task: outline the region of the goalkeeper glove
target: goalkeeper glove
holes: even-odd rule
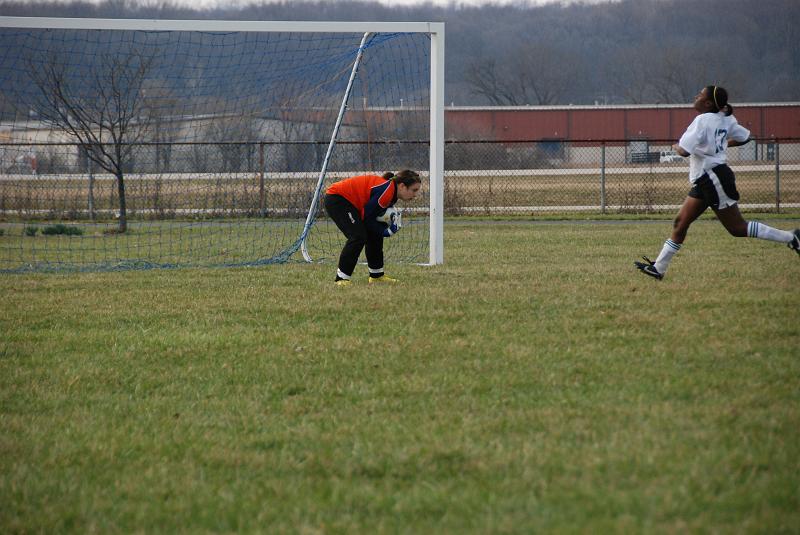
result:
[[[390,237],[399,231],[402,227],[401,215],[400,212],[394,211],[389,214],[389,220],[387,223],[387,228],[383,232],[383,237]]]

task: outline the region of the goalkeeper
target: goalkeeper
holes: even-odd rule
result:
[[[356,176],[334,183],[327,189],[324,204],[326,211],[347,239],[339,258],[335,284],[342,286],[349,285],[361,252],[364,248],[369,269],[369,283],[382,282],[393,283],[398,281],[384,274],[383,239],[395,234],[401,227],[399,214],[393,207],[397,200],[410,201],[416,197],[421,187],[421,179],[418,173],[410,170],[403,170],[396,174],[389,172],[381,176],[368,174]]]

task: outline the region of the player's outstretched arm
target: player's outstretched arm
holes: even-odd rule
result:
[[[672,145],[673,150],[678,154],[683,157],[689,157],[690,155],[691,154],[684,149],[677,143]]]
[[[748,137],[747,139],[743,141],[739,141],[734,139],[730,139],[728,142],[728,147],[735,147],[744,145],[750,142],[753,139]]]

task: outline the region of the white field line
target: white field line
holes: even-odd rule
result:
[[[565,211],[570,212],[593,211],[600,211],[602,206],[598,205],[583,205],[561,206],[556,205],[546,206],[497,206],[487,207],[483,206],[465,207],[456,208],[456,212],[479,213],[508,213],[531,212],[544,212]],[[641,210],[662,211],[679,209],[683,205],[677,204],[664,204],[662,205],[606,205],[606,211],[622,211]],[[739,206],[744,209],[772,209],[776,207],[775,203],[740,203]],[[800,203],[781,203],[780,208],[800,208]]]
[[[603,168],[587,168],[490,170],[457,170],[445,171],[445,178],[507,176],[554,176],[600,176]],[[160,180],[208,181],[247,180],[256,180],[260,177],[256,171],[245,173],[148,173],[144,174],[130,173],[125,175],[126,179],[143,181]],[[608,167],[604,170],[607,175],[672,174],[684,172],[688,174],[688,164],[679,166],[635,167]],[[83,172],[76,174],[0,174],[0,181],[74,180],[86,180],[89,176]],[[308,172],[283,172],[281,173],[264,173],[265,181],[288,179],[318,179],[318,173]],[[776,169],[775,165],[734,165],[732,165],[734,172],[757,172],[774,173]],[[366,172],[364,171],[343,171],[326,173],[329,178],[345,178]],[[781,171],[800,171],[800,164],[786,164],[779,167]],[[106,173],[98,173],[94,175],[94,180],[116,180],[113,175]],[[424,177],[428,173],[419,173]]]
[[[602,174],[602,168],[596,168],[535,169],[507,170],[481,170],[445,171],[445,177],[502,176],[598,176]],[[604,170],[606,175],[620,174],[625,175],[651,174],[665,174],[686,173],[688,183],[688,164],[679,166],[639,167],[608,167]],[[732,165],[733,172],[766,172],[775,173],[775,165],[752,165],[742,166]],[[800,164],[789,164],[780,166],[780,171],[795,171],[800,170]]]

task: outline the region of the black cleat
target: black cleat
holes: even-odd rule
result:
[[[795,229],[793,232],[794,236],[793,240],[787,244],[789,248],[793,250],[800,255],[800,229]]]
[[[645,274],[658,280],[662,280],[664,276],[662,273],[659,273],[655,266],[655,263],[650,260],[647,256],[643,256],[643,259],[645,262],[634,261],[635,267]]]

